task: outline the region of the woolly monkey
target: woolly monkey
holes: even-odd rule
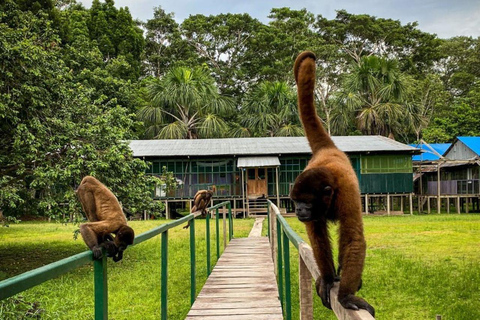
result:
[[[112,256],[114,261],[117,262],[123,258],[123,252],[127,246],[133,244],[134,238],[134,230],[128,226],[126,218],[116,197],[108,188],[95,178],[91,176],[87,176],[82,179],[81,183],[76,192],[89,222],[84,224],[80,225],[80,232],[86,244],[93,252],[94,259],[98,259],[102,257],[102,248],[106,248],[108,256]],[[113,239],[111,234],[116,235]]]
[[[305,223],[307,232],[312,246],[315,258],[321,272],[321,276],[317,281],[317,291],[322,300],[323,305],[330,308],[330,291],[337,277],[332,256],[332,250],[327,228],[327,221],[339,221],[339,272],[341,276],[338,297],[339,301],[343,307],[356,310],[365,309],[374,316],[374,308],[363,299],[354,295],[361,285],[361,277],[363,269],[366,249],[366,245],[363,233],[363,226],[359,185],[357,177],[346,154],[337,148],[323,127],[315,109],[314,100],[315,72],[315,55],[311,52],[303,52],[297,57],[294,67],[294,72],[298,93],[298,104],[300,116],[313,155],[305,169],[296,179],[290,195],[291,199],[295,202],[296,214],[299,220]]]

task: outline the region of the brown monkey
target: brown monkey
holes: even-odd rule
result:
[[[339,301],[343,307],[356,310],[365,309],[374,316],[374,308],[363,299],[355,296],[361,285],[361,279],[366,251],[366,244],[364,240],[360,193],[358,179],[346,154],[337,148],[323,127],[314,107],[315,63],[315,55],[311,52],[303,52],[297,57],[294,67],[294,72],[297,85],[299,110],[302,123],[313,154],[311,159],[305,169],[296,179],[290,195],[296,206],[296,214],[299,220],[305,223],[307,231],[314,253],[315,259],[321,272],[321,276],[317,281],[317,291],[322,300],[323,305],[330,308],[330,291],[337,276],[334,265],[331,246],[327,226],[327,221],[339,221],[339,272],[341,276],[338,297]]]
[[[214,190],[200,190],[195,194],[194,198],[193,207],[192,207],[190,212],[192,213],[197,211],[201,211],[202,213],[202,217],[205,217],[207,213],[206,209],[211,200],[212,196],[213,196]],[[185,229],[189,227],[190,225],[190,220],[187,225],[183,228]]]
[[[94,259],[98,259],[102,257],[102,247],[106,249],[108,256],[112,256],[114,261],[117,262],[123,258],[123,252],[127,246],[133,244],[134,238],[134,230],[128,226],[126,218],[118,201],[114,194],[104,185],[94,177],[87,176],[82,179],[81,183],[76,192],[87,218],[90,222],[80,225],[80,232],[86,244],[93,252]],[[112,238],[112,232],[116,238]]]

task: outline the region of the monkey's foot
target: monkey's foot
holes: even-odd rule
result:
[[[115,254],[113,257],[113,261],[116,262],[117,262],[123,259],[123,251],[119,250],[116,256]]]
[[[330,298],[330,291],[334,285],[334,283],[325,281],[323,278],[319,277],[316,281],[316,288],[318,296],[321,298],[322,302],[323,305],[328,308],[331,309]]]
[[[375,311],[373,307],[366,301],[363,299],[352,294],[349,294],[344,297],[340,299],[339,297],[339,301],[340,303],[344,308],[356,310],[363,309],[367,310],[374,318],[375,314]]]

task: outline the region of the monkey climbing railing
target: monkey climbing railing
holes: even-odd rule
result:
[[[290,273],[290,247],[289,242],[291,242],[298,251],[299,261],[299,311],[301,320],[309,320],[313,319],[313,303],[312,278],[317,279],[320,275],[320,271],[315,261],[312,249],[299,235],[295,233],[280,212],[276,205],[267,199],[268,235],[270,241],[275,268],[280,299],[284,313],[285,320],[292,320],[291,284]],[[375,320],[368,311],[364,310],[357,311],[349,309],[345,309],[338,301],[338,282],[336,282],[330,293],[331,307],[338,319],[347,320]]]
[[[24,273],[2,281],[0,281],[0,301],[54,278],[69,272],[93,261],[94,263],[94,290],[95,308],[94,312],[96,320],[104,319],[108,319],[107,260],[106,256],[98,260],[93,260],[92,252],[89,250]],[[167,289],[168,275],[167,271],[168,261],[168,230],[185,223],[191,220],[190,229],[190,278],[191,284],[190,297],[191,305],[195,300],[196,289],[195,236],[195,218],[202,214],[198,211],[177,220],[162,225],[143,233],[136,237],[133,246],[161,234],[161,320],[167,320],[167,299],[168,293]],[[209,211],[215,210],[216,230],[216,239],[217,259],[220,255],[219,218],[219,208],[228,209],[228,238],[230,241],[233,237],[233,223],[231,211],[231,205],[229,201],[225,201],[207,209]],[[210,248],[211,244],[210,237],[210,214],[207,214],[206,231],[207,261],[207,273],[210,274],[211,270]],[[226,213],[223,209],[223,227],[224,249],[227,245],[226,236]]]

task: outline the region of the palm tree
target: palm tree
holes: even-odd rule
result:
[[[339,126],[344,126],[349,124],[351,115],[355,115],[354,123],[359,130],[365,134],[378,134],[393,137],[403,129],[403,124],[409,111],[406,101],[406,80],[404,75],[400,72],[396,60],[390,60],[381,58],[374,56],[366,56],[361,58],[358,64],[355,64],[351,73],[347,76],[344,87],[344,91],[339,100],[339,107],[332,116],[335,118],[333,122],[335,126],[336,131],[343,131]]]
[[[245,136],[247,131],[252,136],[300,136],[304,134],[302,128],[299,123],[299,120],[294,91],[287,83],[278,81],[274,82],[265,81],[261,83],[252,90],[248,92],[242,107],[240,125],[233,130],[235,136]]]
[[[214,80],[206,68],[196,68],[176,67],[168,71],[163,78],[148,86],[147,90],[150,104],[140,109],[138,113],[138,118],[146,124],[145,136],[160,139],[182,139],[211,138],[222,137],[226,135],[228,127],[222,117],[231,115],[234,110],[233,100],[220,94]]]

